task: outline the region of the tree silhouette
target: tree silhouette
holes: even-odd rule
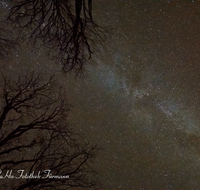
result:
[[[17,0],[19,1],[14,1],[15,3],[10,12],[9,18],[16,26],[20,28],[20,36],[24,36],[31,40],[35,44],[41,44],[41,42],[47,46],[49,50],[49,55],[63,65],[63,70],[66,72],[72,70],[79,72],[82,70],[83,66],[91,57],[93,53],[93,45],[98,41],[104,40],[104,33],[101,27],[99,27],[93,19],[92,14],[92,0],[73,0],[75,1],[67,0]]]
[[[53,75],[47,80],[43,79],[40,75],[32,74],[21,76],[16,80],[12,80],[2,75],[2,81],[0,101],[1,108],[0,119],[0,168],[2,172],[0,175],[5,178],[0,180],[0,185],[1,189],[10,189],[21,190],[25,189],[34,190],[43,190],[79,188],[94,188],[96,185],[96,179],[91,176],[95,173],[90,165],[97,151],[97,147],[82,142],[69,126],[66,122],[70,107],[66,101],[66,97],[60,87],[56,89],[56,82]],[[11,172],[14,178],[10,179],[7,172]],[[30,177],[30,175],[40,177]],[[27,173],[27,177],[23,177]]]
[[[0,34],[0,59],[3,60],[8,57],[8,55],[12,49],[16,47],[17,44],[16,41],[12,40],[13,39],[8,38],[8,36],[10,33],[10,31],[6,30],[4,27],[2,22],[1,21]]]

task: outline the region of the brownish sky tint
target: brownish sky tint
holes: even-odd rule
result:
[[[163,1],[115,0],[94,0],[94,7],[95,17],[101,25],[110,28],[110,34],[104,47],[99,47],[99,53],[93,59],[94,65],[88,65],[86,77],[82,80],[60,74],[60,68],[48,60],[44,50],[40,49],[33,52],[23,49],[17,50],[10,57],[10,61],[6,63],[6,67],[11,74],[34,69],[38,71],[43,70],[44,74],[56,71],[60,82],[68,89],[68,95],[70,100],[74,105],[71,115],[71,125],[75,125],[80,132],[88,139],[98,144],[103,148],[95,164],[100,173],[100,178],[105,189],[120,189],[124,190],[133,189],[198,189],[200,185],[200,150],[199,146],[200,138],[199,116],[200,112],[200,51],[199,47],[200,41],[200,1],[183,1],[169,0]]]

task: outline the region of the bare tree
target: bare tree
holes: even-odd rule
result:
[[[25,189],[34,190],[43,190],[79,188],[92,188],[96,187],[96,179],[92,177],[95,173],[90,165],[96,153],[97,149],[95,146],[91,146],[87,143],[83,143],[68,125],[66,122],[70,106],[67,104],[65,95],[62,92],[61,88],[56,88],[54,76],[52,76],[47,80],[42,79],[40,75],[31,74],[24,77],[20,76],[17,80],[13,81],[7,77],[3,76],[3,82],[1,90],[2,94],[0,98],[1,111],[0,116],[0,168],[2,172],[0,175],[0,185],[1,189],[10,189],[21,190]]]
[[[17,0],[12,8],[10,12],[9,19],[15,23],[21,30],[20,36],[24,36],[21,34],[26,34],[26,37],[31,40],[34,44],[43,42],[49,49],[49,55],[58,61],[58,62],[63,64],[63,68],[65,72],[72,70],[78,71],[78,72],[82,70],[84,64],[90,59],[93,52],[92,47],[95,42],[104,40],[104,33],[101,27],[99,27],[93,19],[92,14],[92,0],[73,0],[75,1],[67,0]]]
[[[0,34],[0,59],[3,60],[7,58],[9,54],[12,50],[13,49],[15,48],[17,44],[16,41],[13,40],[9,37],[11,36],[10,33],[12,33],[4,28],[3,29],[3,24],[1,21]]]

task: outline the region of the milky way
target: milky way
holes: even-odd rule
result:
[[[60,83],[65,86],[68,93],[70,103],[74,104],[70,117],[70,124],[75,127],[86,139],[98,144],[102,149],[94,165],[99,172],[102,185],[104,189],[162,189],[166,188],[170,189],[198,189],[200,185],[200,150],[199,146],[200,140],[200,121],[199,117],[200,109],[200,52],[199,48],[200,42],[200,1],[193,1],[129,1],[120,1],[96,0],[94,4],[95,19],[109,31],[107,40],[103,46],[97,47],[98,52],[93,58],[94,64],[88,64],[85,79],[76,79],[72,76],[66,76],[61,73],[58,66],[51,62],[45,54],[45,50],[39,49],[34,52],[29,49],[16,50],[10,58],[10,64],[6,66],[9,73],[31,70],[43,71],[43,73],[50,73],[56,71]],[[5,4],[0,4],[5,9]]]

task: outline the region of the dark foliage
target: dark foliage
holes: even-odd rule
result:
[[[20,36],[26,36],[25,40],[26,39],[30,39],[33,44],[40,44],[41,42],[47,46],[49,51],[49,55],[59,63],[63,64],[63,70],[66,72],[72,70],[79,72],[83,69],[84,64],[90,59],[93,53],[93,47],[94,43],[104,40],[104,33],[101,27],[98,26],[94,21],[92,15],[92,0],[73,0],[75,1],[67,0],[17,0],[12,8],[9,16],[9,20],[13,21],[14,24],[21,29]]]
[[[80,141],[77,136],[66,122],[69,110],[69,105],[67,104],[65,95],[62,93],[61,88],[56,88],[56,84],[53,76],[48,80],[44,80],[38,75],[31,74],[27,76],[18,78],[18,80],[13,81],[8,78],[3,76],[0,101],[1,108],[0,119],[0,163],[1,175],[5,176],[7,171],[12,171],[12,175],[19,178],[21,174],[18,170],[24,170],[23,176],[27,173],[29,175],[34,172],[35,177],[40,171],[41,178],[26,178],[12,179],[6,178],[0,180],[0,189],[10,189],[21,190],[25,189],[34,190],[44,190],[57,189],[61,190],[75,188],[94,188],[96,185],[96,181],[94,178],[95,173],[90,166],[97,150],[95,146],[91,146]],[[69,176],[69,178],[48,178],[46,170],[50,170],[53,176]]]

